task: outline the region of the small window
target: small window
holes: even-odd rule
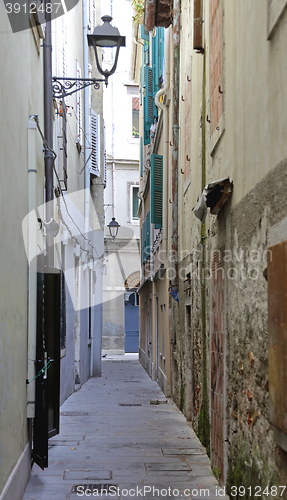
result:
[[[132,134],[133,138],[139,138],[139,97],[133,97],[132,100]]]
[[[138,196],[139,188],[138,186],[133,186],[132,189],[132,219],[134,220],[138,220],[138,216],[139,200]]]

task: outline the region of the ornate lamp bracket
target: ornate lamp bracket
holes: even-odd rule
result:
[[[93,79],[84,78],[52,77],[53,98],[58,98],[62,99],[72,94],[89,86],[93,86],[97,91],[100,87],[100,82],[106,82],[106,78],[102,79],[91,78]]]

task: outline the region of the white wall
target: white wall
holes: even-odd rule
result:
[[[102,2],[102,14],[110,14],[113,18],[112,25],[116,26],[119,30],[121,35],[126,37],[126,47],[121,47],[116,72],[109,79],[109,85],[104,91],[104,112],[106,131],[106,136],[107,154],[114,158],[131,159],[138,160],[139,154],[139,139],[132,138],[132,97],[139,97],[138,88],[130,80],[130,71],[132,44],[132,9],[130,0],[106,0]],[[111,68],[111,49],[104,49],[104,54],[103,67]]]

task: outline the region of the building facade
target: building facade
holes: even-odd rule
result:
[[[1,84],[0,101],[1,116],[6,125],[0,140],[3,153],[1,169],[1,225],[4,236],[1,240],[1,303],[0,368],[1,372],[0,395],[1,406],[0,427],[0,500],[21,500],[34,462],[44,468],[48,466],[48,438],[59,432],[59,407],[62,402],[91,376],[100,376],[102,308],[102,280],[104,249],[104,227],[103,204],[104,167],[102,91],[85,89],[64,99],[52,94],[52,77],[89,77],[89,68],[95,67],[94,55],[88,45],[86,36],[95,24],[100,24],[100,2],[86,1],[66,10],[46,25],[40,11],[34,15],[9,13],[1,3],[0,35],[2,44],[1,63],[5,78]],[[9,177],[11,189],[4,189]],[[98,128],[96,133],[93,121],[95,116]],[[48,416],[46,402],[50,404]]]
[[[138,215],[139,197],[139,87],[132,79],[130,73],[130,64],[133,38],[131,1],[121,0],[116,2],[105,2],[103,8],[118,20],[120,32],[126,34],[126,47],[120,55],[116,72],[111,78],[111,83],[108,88],[104,90],[104,107],[107,165],[107,182],[104,194],[105,222],[105,255],[106,271],[103,284],[103,333],[102,348],[103,354],[122,354],[126,352],[138,352],[139,325],[138,302],[132,306],[129,300],[130,295],[136,293],[139,283],[140,266],[139,243],[139,220]],[[107,226],[113,217],[121,225],[116,239],[112,240]],[[110,51],[106,50],[104,54],[104,61],[108,64],[112,64]]]
[[[176,0],[169,2],[145,1],[145,21],[140,34],[145,46],[136,63],[143,68],[139,80],[142,94],[140,136],[143,143],[141,182],[141,251],[142,267],[140,294],[140,359],[150,374],[173,399],[189,420],[210,455],[215,474],[227,488],[243,486],[253,489],[258,486],[267,498],[269,487],[279,499],[279,485],[286,483],[286,396],[284,392],[286,373],[284,332],[286,327],[284,308],[286,277],[286,151],[286,119],[280,111],[286,104],[284,49],[286,34],[286,1],[231,2],[220,0]],[[165,43],[163,77],[157,90],[153,85],[161,65],[155,39],[163,28]],[[153,203],[158,200],[158,213]]]

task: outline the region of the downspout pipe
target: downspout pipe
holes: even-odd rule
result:
[[[29,212],[28,229],[28,264],[29,268],[28,285],[28,360],[27,383],[27,418],[35,418],[35,393],[36,381],[33,380],[36,374],[36,336],[37,290],[37,226],[38,224],[36,212],[37,206],[37,159],[36,155],[37,149],[37,126],[32,115],[27,124],[28,132],[28,208]]]
[[[175,276],[173,284],[178,286],[178,181],[179,159],[179,96],[180,74],[180,32],[181,10],[181,0],[174,0],[173,7],[173,123],[172,127],[173,131],[173,138],[172,143],[173,143],[172,166],[172,250],[175,257],[174,268]]]
[[[84,231],[87,236],[89,232],[89,213],[90,205],[89,207],[90,195],[90,181],[89,164],[88,160],[90,155],[89,142],[89,102],[90,96],[89,87],[84,88],[84,159],[86,167],[84,173]],[[88,29],[88,0],[83,0],[82,5],[83,27],[83,52],[84,74],[84,78],[89,78],[89,52],[87,39]],[[90,376],[93,377],[94,367],[94,330],[95,332],[94,323],[94,305],[92,308],[91,331],[91,340],[90,363]],[[88,281],[88,288],[87,292],[89,297],[91,284],[89,279]],[[85,241],[85,248],[88,249],[88,242]]]
[[[43,46],[44,88],[44,134],[49,147],[53,150],[53,101],[52,78],[52,44],[51,21],[51,14],[48,13],[46,8],[46,25],[45,38]],[[53,217],[53,200],[54,196],[53,173],[54,156],[52,152],[45,148],[44,162],[45,168],[45,192],[46,214],[46,221]],[[54,265],[54,239],[51,233],[48,231],[47,238],[47,265],[53,267]]]
[[[169,102],[170,77],[169,58],[170,30],[166,29],[164,37],[165,72],[164,83],[164,87],[157,92],[155,96],[155,105],[162,110],[163,114],[163,204],[162,208],[163,214],[163,243],[162,247],[164,260],[166,261],[167,257],[168,223],[168,167],[169,145],[169,134],[168,105],[161,102],[159,97],[166,95]]]
[[[85,158],[85,164],[86,164],[84,180],[85,198],[85,207],[84,211],[85,225],[85,233],[87,234],[89,231],[89,203],[90,181],[90,177],[88,163],[88,159],[90,155],[89,144],[89,98],[90,96],[89,91],[89,87],[84,88],[84,136]],[[84,78],[89,78],[89,58],[87,37],[88,31],[88,6],[87,4],[88,0],[83,0],[83,49],[84,71]]]

